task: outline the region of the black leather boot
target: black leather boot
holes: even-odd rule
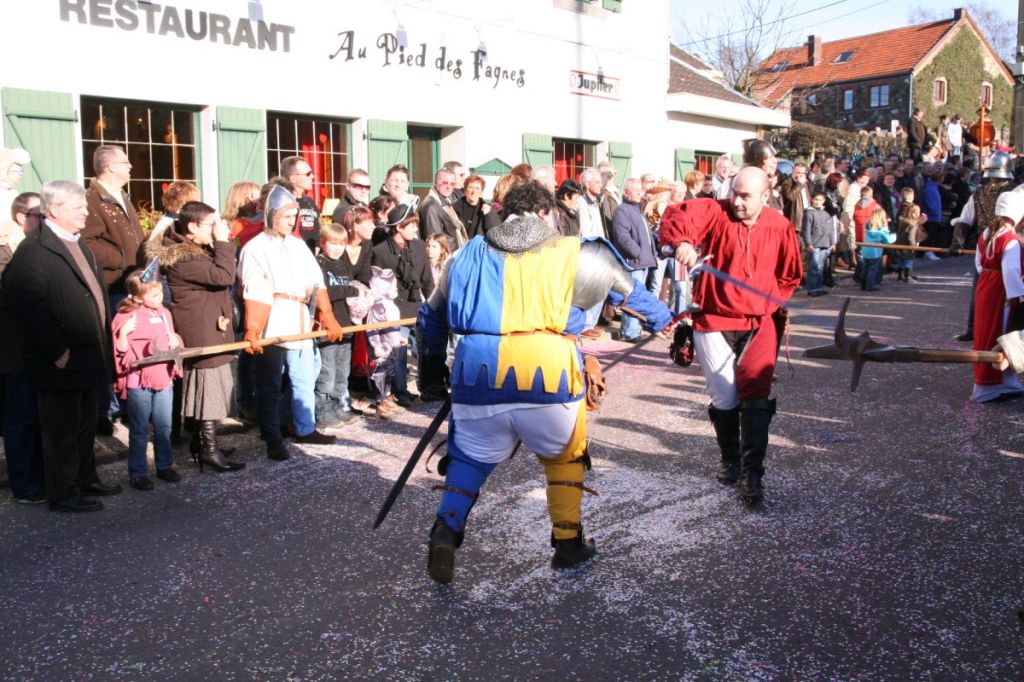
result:
[[[592,539],[585,539],[581,528],[576,537],[563,540],[552,539],[552,544],[556,551],[550,563],[553,569],[568,569],[588,560],[596,554],[596,542]]]
[[[245,467],[245,463],[233,462],[227,460],[217,446],[216,429],[216,422],[212,420],[204,420],[199,422],[199,428],[197,432],[199,434],[200,446],[198,457],[201,472],[204,464],[210,465],[215,471],[224,472],[241,470]]]
[[[776,401],[772,399],[756,399],[742,401],[740,407],[741,454],[741,469],[738,490],[739,496],[749,506],[757,506],[763,499],[763,490],[762,479],[764,471],[764,461],[768,444],[769,425],[776,410]]]
[[[197,427],[193,434],[189,444],[189,450],[195,460],[201,449],[200,431],[197,423]],[[226,447],[224,448],[219,448],[220,452],[226,457],[231,456],[237,449],[233,447]]]
[[[439,583],[446,584],[450,583],[453,578],[455,552],[462,540],[462,535],[455,532],[442,518],[436,518],[431,530],[428,547],[428,571],[431,578]]]
[[[741,455],[740,440],[740,410],[738,406],[730,410],[721,410],[709,405],[708,413],[715,430],[717,442],[721,453],[721,460],[720,467],[715,478],[724,485],[732,485],[738,480],[740,473],[740,459]]]

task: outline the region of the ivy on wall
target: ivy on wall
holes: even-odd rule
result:
[[[990,82],[993,89],[992,111],[987,115],[997,129],[1010,128],[1012,116],[1012,88],[1003,77],[992,74],[986,70],[983,52],[985,48],[979,38],[968,26],[964,26],[926,68],[915,76],[913,84],[913,106],[923,109],[925,125],[932,127],[937,124],[939,115],[944,113],[950,116],[958,112],[966,123],[972,123],[978,119],[977,111],[980,105],[981,82]],[[941,77],[947,78],[947,100],[945,105],[938,105],[933,102],[933,81]]]

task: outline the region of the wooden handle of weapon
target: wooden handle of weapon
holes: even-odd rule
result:
[[[192,348],[184,348],[180,350],[170,352],[173,356],[157,361],[179,361],[187,358],[213,355],[240,350],[250,347],[250,343],[246,341],[241,341],[223,344]],[[328,333],[325,329],[300,334],[286,335],[261,339],[256,344],[262,347],[296,341],[300,341],[325,337]],[[404,318],[394,321],[388,321],[342,327],[342,332],[346,334],[356,332],[415,324],[417,318]],[[144,358],[131,365],[135,367],[153,363],[149,358]]]
[[[922,252],[953,253],[952,249],[946,248],[917,246],[894,244],[855,242],[855,245],[859,247],[868,247],[895,250]],[[975,250],[969,249],[962,249],[956,252],[959,255],[971,255],[975,254]]]
[[[1005,358],[1001,352],[983,351],[968,351],[932,349],[921,349],[919,355],[918,362],[950,363],[1001,363]]]

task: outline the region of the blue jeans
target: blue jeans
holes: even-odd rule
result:
[[[4,404],[3,425],[3,434],[8,476],[12,493],[16,497],[23,498],[44,490],[44,480],[41,435],[35,393],[24,370],[20,370],[3,375]]]
[[[620,338],[627,339],[633,339],[639,336],[641,332],[640,322],[638,318],[632,316],[622,311],[621,316]],[[634,283],[642,287],[646,286],[646,281],[649,270],[648,268],[642,268],[629,272]]]
[[[160,391],[148,389],[128,389],[126,402],[129,427],[128,469],[130,478],[135,479],[147,475],[148,469],[146,454],[148,439],[149,423],[153,424],[155,460],[157,470],[170,469],[173,464],[170,435],[173,407],[173,389],[171,385]]]
[[[858,261],[864,263],[863,279],[861,288],[865,290],[877,289],[882,283],[882,258],[862,259]]]
[[[324,344],[320,346],[321,367],[315,388],[317,419],[325,417],[338,410],[347,411],[352,408],[348,385],[351,368],[352,344],[352,337],[348,336],[343,342]]]
[[[649,274],[648,278],[649,282],[648,287],[648,291],[656,298],[660,299],[663,283],[666,276],[672,278],[674,271],[673,265],[675,259],[667,258],[658,258],[656,266],[648,270]]]
[[[830,252],[830,248],[813,248],[808,264],[809,266],[806,275],[806,285],[808,293],[823,290],[823,275]]]
[[[262,354],[257,356],[257,401],[261,438],[267,442],[282,441],[281,425],[283,408],[286,412],[289,405],[282,405],[282,401],[287,400],[290,404],[290,413],[297,435],[302,436],[312,433],[315,429],[315,384],[318,370],[316,350],[312,343],[307,343],[301,349],[291,350],[276,346],[266,346]],[[290,386],[290,398],[282,397],[282,385],[286,373]]]

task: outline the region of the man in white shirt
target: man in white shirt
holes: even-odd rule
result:
[[[242,250],[239,263],[239,280],[243,288],[246,323],[245,340],[253,344],[247,351],[258,354],[256,370],[258,413],[261,437],[265,441],[269,458],[279,461],[290,458],[281,431],[280,405],[284,373],[289,377],[291,397],[290,405],[297,443],[332,444],[335,438],[315,430],[315,384],[319,370],[315,346],[311,339],[263,347],[255,344],[258,339],[312,332],[310,302],[315,301],[317,322],[328,331],[327,340],[334,342],[341,340],[341,329],[334,317],[321,270],[312,254],[301,239],[292,235],[300,205],[284,187],[275,186],[268,195],[265,211],[266,229],[248,242]]]

